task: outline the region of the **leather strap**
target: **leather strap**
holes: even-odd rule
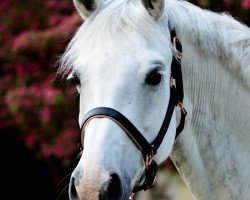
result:
[[[155,148],[155,152],[159,148],[165,136],[169,126],[172,116],[174,109],[176,105],[175,93],[175,89],[176,88],[172,87],[170,89],[170,97],[168,106],[165,117],[160,130],[153,142],[150,144],[153,145]],[[153,153],[156,154],[157,152]]]
[[[81,129],[81,137],[84,137],[84,130],[89,121],[95,118],[108,118],[112,120],[120,126],[127,134],[142,152],[144,159],[145,159],[147,155],[150,155],[152,151],[152,147],[140,132],[125,116],[116,110],[111,108],[105,107],[98,107],[89,111],[85,116],[83,120],[83,125]]]
[[[176,34],[175,30],[173,30],[170,32],[171,38],[171,40],[177,51],[177,55],[173,56],[173,58],[171,68],[172,77],[175,79],[175,87],[176,87],[175,91],[175,95],[177,103],[179,106],[181,110],[181,118],[178,126],[176,129],[176,133],[175,138],[176,140],[182,131],[183,131],[185,123],[185,118],[187,114],[187,113],[184,107],[183,108],[184,91],[183,86],[183,82],[181,66],[181,61],[182,47],[181,43],[177,37],[176,38]]]
[[[85,127],[86,127],[89,121],[95,118],[108,118],[112,120],[120,126],[127,134],[137,146],[141,151],[145,160],[146,156],[150,156],[153,151],[153,155],[156,155],[157,151],[157,150],[161,144],[168,129],[171,120],[175,105],[174,92],[175,88],[171,88],[170,93],[170,98],[169,103],[165,117],[160,130],[153,142],[150,145],[148,142],[145,138],[135,126],[122,114],[116,110],[111,108],[105,107],[98,107],[91,110],[87,113],[83,119],[83,124],[81,130],[81,138],[83,141]]]

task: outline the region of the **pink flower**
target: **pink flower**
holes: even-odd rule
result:
[[[24,120],[23,115],[19,114],[20,115],[15,115],[14,119],[17,124],[20,124],[24,122]]]
[[[19,63],[15,65],[15,69],[17,74],[22,75],[26,75],[26,71],[24,65],[23,65]]]
[[[46,88],[44,92],[44,96],[45,100],[49,103],[52,103],[53,102],[55,97],[57,93],[56,91],[51,88],[47,88],[47,90]]]
[[[43,92],[42,90],[41,92],[41,86],[36,84],[33,84],[30,88],[31,93],[33,94],[36,99],[41,99],[41,98],[43,95],[42,91]]]
[[[224,3],[228,5],[231,5],[233,1],[234,0],[223,0]]]
[[[23,48],[28,46],[28,37],[29,35],[27,31],[23,31],[20,35],[15,38],[13,43],[12,46],[14,50],[19,49],[20,47],[24,47]]]
[[[5,116],[8,112],[7,108],[1,108],[0,111],[0,117]]]
[[[45,157],[50,157],[53,153],[53,147],[49,146],[45,144],[44,143],[42,151],[42,155]]]
[[[36,134],[38,133],[33,133],[26,135],[26,137],[24,139],[25,144],[30,148],[34,148],[36,144],[37,139]]]
[[[43,109],[41,112],[41,116],[44,122],[47,123],[50,121],[52,115],[52,111],[51,107],[47,106],[44,108]]]
[[[0,24],[0,32],[3,32],[5,28],[4,25]]]
[[[55,145],[53,146],[44,145],[42,150],[42,154],[45,158],[46,157],[54,156],[60,159],[64,157],[65,156],[65,152],[62,146]]]
[[[58,158],[62,158],[65,154],[65,152],[62,146],[58,146],[58,145],[54,147],[53,150],[54,155]]]
[[[241,4],[242,8],[246,10],[250,9],[250,0],[242,0]]]
[[[0,11],[4,11],[4,10],[8,9],[9,5],[10,7],[11,1],[12,0],[4,0],[6,1],[2,1],[0,4]]]
[[[39,72],[39,64],[37,63],[32,63],[30,64],[29,65],[29,69],[32,74]]]
[[[54,0],[47,0],[47,4],[48,8],[56,8],[58,4],[58,2]]]
[[[53,26],[51,27],[58,25],[58,23],[59,23],[66,17],[64,17],[60,15],[52,15],[48,20],[50,26]]]

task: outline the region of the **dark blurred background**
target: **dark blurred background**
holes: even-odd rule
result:
[[[9,199],[32,199],[41,200],[68,199],[67,190],[70,174],[78,161],[77,156],[78,152],[77,141],[79,134],[79,129],[77,124],[78,104],[77,95],[67,83],[56,78],[57,62],[73,34],[82,22],[75,10],[71,0],[1,0],[0,5],[0,79],[0,148],[3,179],[1,179],[3,186],[1,194]],[[250,25],[250,0],[192,0],[192,2],[204,8],[208,8],[220,12],[227,12],[246,24]],[[166,170],[175,170],[170,161],[166,165]]]

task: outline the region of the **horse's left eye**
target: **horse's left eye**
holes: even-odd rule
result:
[[[162,77],[162,75],[158,70],[154,70],[154,71],[149,73],[145,80],[146,84],[152,85],[154,86],[158,85],[161,81]]]
[[[77,77],[79,76],[73,75],[71,79],[76,86],[78,86],[82,83],[80,83],[80,79]]]

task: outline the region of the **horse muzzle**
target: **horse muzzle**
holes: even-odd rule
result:
[[[70,200],[113,200],[128,199],[131,193],[131,190],[127,189],[123,189],[127,187],[124,187],[120,178],[118,174],[114,173],[112,173],[109,180],[101,184],[101,187],[95,187],[97,188],[92,187],[88,187],[85,183],[84,187],[80,186],[79,184],[74,177],[71,177],[69,188],[69,196]]]

